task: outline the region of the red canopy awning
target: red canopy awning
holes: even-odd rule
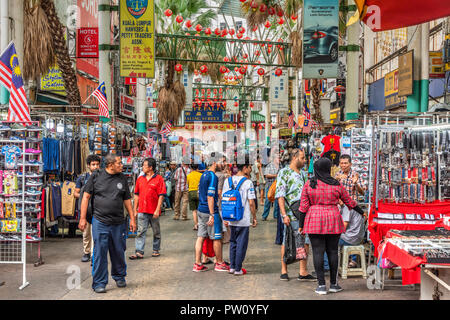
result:
[[[354,0],[360,13],[360,19],[373,31],[381,31],[395,29],[420,24],[440,18],[450,16],[450,4],[448,0],[388,0]]]

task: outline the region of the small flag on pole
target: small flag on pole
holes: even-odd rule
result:
[[[10,93],[9,108],[7,117],[7,121],[24,122],[30,122],[31,120],[26,94],[23,86],[23,82],[18,58],[13,41],[12,41],[0,55],[0,82]]]
[[[94,90],[95,91],[91,94],[96,97],[99,102],[99,116],[104,116],[102,117],[110,118],[108,104],[106,93],[106,90],[104,81]]]
[[[292,109],[288,115],[288,128],[290,128],[294,127],[294,115],[292,111]]]
[[[303,113],[306,119],[311,119],[311,115],[310,110],[308,106],[306,95],[304,95],[303,104],[304,102],[304,111]]]
[[[172,129],[172,125],[170,121],[168,121],[164,127],[163,125],[162,131],[161,129],[160,134],[164,135],[165,136],[169,135]]]

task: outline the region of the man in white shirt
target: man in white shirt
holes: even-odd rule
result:
[[[236,221],[224,222],[229,225],[231,230],[230,245],[230,270],[229,272],[235,275],[242,275],[246,273],[246,271],[242,266],[247,250],[249,235],[249,226],[256,227],[257,223],[256,216],[256,207],[255,202],[256,196],[254,186],[251,180],[244,177],[250,175],[252,167],[246,155],[245,164],[238,164],[238,168],[239,172],[236,175],[225,180],[222,192],[222,196],[231,189],[230,184],[230,179],[235,189],[240,184],[239,191],[244,209],[243,219]],[[242,179],[247,179],[241,183],[240,183]]]

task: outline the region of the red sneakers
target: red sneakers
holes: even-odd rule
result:
[[[194,262],[193,272],[203,272],[208,270],[208,268],[207,267],[203,265],[199,265],[195,263]]]
[[[214,270],[216,271],[223,272],[228,272],[230,269],[229,265],[228,265],[224,262],[221,264],[217,264],[216,262]]]
[[[240,272],[236,271],[235,270],[234,275],[238,276],[241,275],[245,275],[247,273],[246,269],[242,268]]]

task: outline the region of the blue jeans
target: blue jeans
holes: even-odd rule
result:
[[[270,212],[271,203],[267,198],[267,194],[270,187],[270,184],[266,183],[265,192],[265,198],[264,209],[262,217],[263,219],[267,219],[268,216]],[[274,208],[273,217],[276,219],[278,217],[279,213],[279,208],[277,199],[275,199],[274,204]]]
[[[160,225],[159,218],[154,219],[152,214],[138,213],[137,223],[138,225],[138,229],[137,234],[135,238],[135,245],[136,249],[135,252],[144,255],[145,242],[146,238],[146,233],[148,229],[149,223],[151,227],[153,232],[153,251],[159,251],[160,249],[161,238],[160,229]]]
[[[126,239],[127,230],[126,229],[127,223],[125,222],[119,225],[107,225],[94,218],[92,220],[92,235],[94,243],[92,262],[92,273],[93,281],[92,288],[95,289],[99,287],[106,287],[108,280],[108,261],[107,256],[109,251],[111,263],[111,276],[116,281],[125,280],[127,266],[125,261]]]
[[[166,195],[164,197],[164,203],[165,203],[167,208],[171,208],[171,205],[169,197]]]
[[[244,227],[230,226],[231,233],[230,238],[230,269],[234,269],[237,271],[241,271],[243,262],[245,258],[248,245],[249,235],[249,227]]]
[[[324,254],[324,269],[328,271],[329,269],[328,258],[326,252]],[[341,239],[339,239],[339,246],[352,246],[352,244],[348,243]],[[351,255],[351,260],[355,261],[356,263],[356,255]]]

